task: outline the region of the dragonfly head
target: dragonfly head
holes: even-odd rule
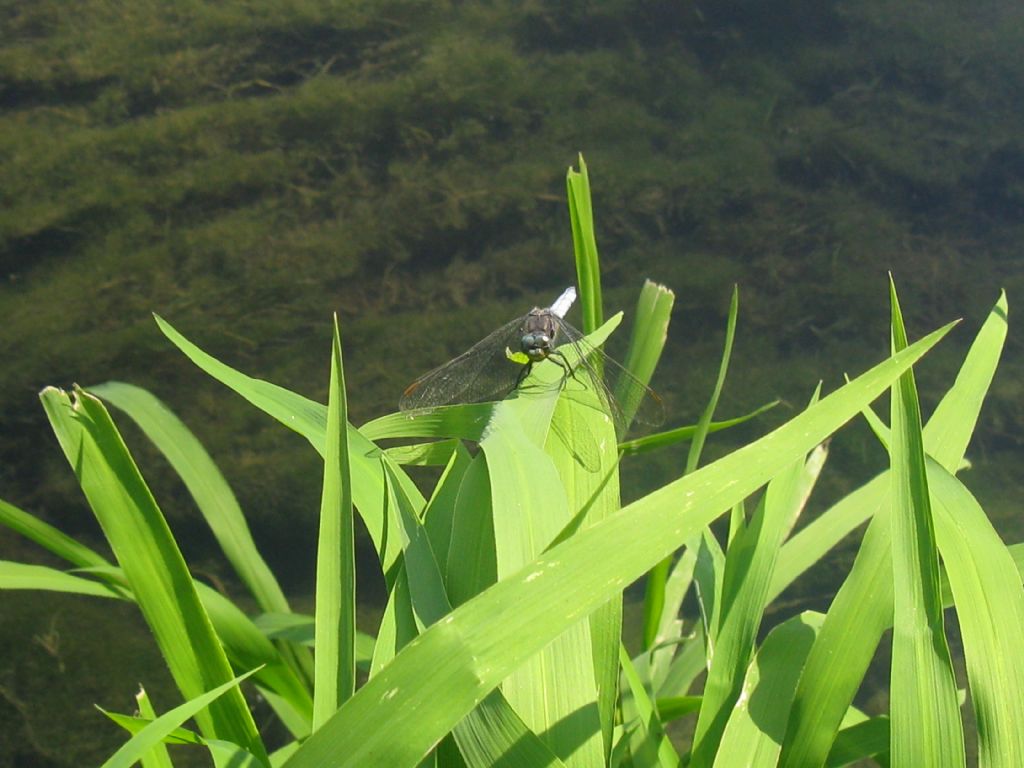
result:
[[[543,332],[526,332],[521,339],[521,350],[534,363],[540,362],[548,357],[552,349],[552,338]]]
[[[524,319],[520,344],[521,351],[529,357],[530,361],[536,363],[542,361],[548,357],[553,349],[554,339],[558,330],[556,317],[548,310],[534,309]]]

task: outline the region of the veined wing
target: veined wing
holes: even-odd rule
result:
[[[581,332],[564,320],[559,320],[559,330],[565,337],[565,343],[574,347],[579,358],[577,373],[581,370],[592,384],[593,389],[613,418],[617,432],[621,437],[628,429],[630,421],[634,420],[648,426],[660,426],[666,419],[664,402],[660,396],[602,350],[589,343]]]
[[[406,410],[435,407],[455,403],[470,403],[502,398],[514,388],[524,367],[509,359],[505,350],[518,351],[520,347],[520,330],[524,319],[520,317],[495,330],[464,353],[418,378],[405,390],[399,402],[399,409]]]

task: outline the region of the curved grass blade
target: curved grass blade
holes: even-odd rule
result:
[[[1001,294],[973,342],[953,385],[943,397],[923,431],[926,453],[935,458],[950,472],[958,471],[975,426],[985,395],[996,370],[1007,332],[1007,303],[1005,292]],[[889,475],[885,472],[847,496],[802,529],[784,545],[771,590],[772,599],[817,561],[839,541],[871,516],[878,507],[880,496],[886,492]]]
[[[238,685],[256,671],[253,670],[228,681],[176,707],[157,718],[144,727],[104,762],[101,768],[129,768],[144,757],[147,752],[162,741],[192,716],[198,718],[203,709],[214,706],[218,698],[231,691],[238,693]]]
[[[248,376],[217,360],[186,339],[164,320],[155,314],[155,318],[163,334],[200,368],[258,408],[307,439],[320,455],[324,455],[326,420],[326,407],[271,383]],[[388,583],[394,578],[400,547],[395,539],[386,535],[389,525],[382,503],[384,496],[384,481],[379,461],[380,449],[351,426],[347,431],[351,443],[349,447],[353,501],[363,520],[376,548]],[[420,505],[424,501],[412,481],[403,475],[402,482]]]
[[[52,387],[40,393],[44,408],[63,449],[121,567],[178,686],[185,697],[194,698],[232,677],[230,665],[195,591],[188,569],[162,514],[102,403],[90,394],[77,389],[75,399]],[[209,737],[226,737],[262,757],[266,756],[249,709],[239,691],[235,690],[196,717],[202,731]]]
[[[0,590],[43,590],[102,597],[121,597],[120,592],[112,586],[89,579],[82,578],[69,573],[45,566],[8,561],[0,561]]]
[[[133,385],[112,381],[88,388],[91,393],[105,400],[130,417],[165,457],[185,484],[225,555],[263,612],[290,612],[290,607],[282,589],[256,546],[243,513],[229,485],[205,449],[195,436],[165,404],[149,392]],[[307,671],[309,662],[307,658],[301,661],[296,659],[297,669]]]

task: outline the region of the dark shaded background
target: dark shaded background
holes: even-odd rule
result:
[[[352,417],[356,424],[394,409],[403,384],[574,281],[563,174],[582,150],[590,169],[609,310],[630,309],[643,277],[655,278],[678,292],[671,336],[655,385],[671,407],[671,426],[695,421],[714,377],[732,282],[741,286],[741,330],[721,414],[734,415],[778,396],[785,404],[754,426],[712,439],[709,456],[720,454],[789,417],[822,378],[827,391],[881,358],[888,347],[886,271],[893,270],[914,336],[960,315],[967,321],[919,370],[926,408],[949,386],[968,342],[1004,286],[1013,312],[1022,280],[1019,243],[1024,225],[1024,7],[1012,2],[735,0],[701,5],[685,2],[481,2],[260,0],[220,2],[0,1],[0,496],[102,548],[102,541],[35,399],[41,387],[120,379],[151,388],[193,428],[230,480],[269,559],[300,603],[311,587],[320,465],[307,445],[204,377],[163,339],[149,315],[155,310],[202,347],[234,366],[323,401],[327,385],[331,311],[341,314]],[[131,710],[136,682],[156,691],[158,707],[175,699],[133,612],[93,601],[7,593],[0,599],[0,766],[90,764],[109,754],[122,736],[89,706]],[[1003,366],[983,415],[968,482],[1011,541],[1020,539],[1021,361],[1019,335],[1011,331]],[[231,582],[184,489],[128,425],[128,439],[196,570]],[[886,461],[862,425],[838,439],[813,514]],[[810,575],[785,600],[820,608],[849,562],[850,548]],[[681,451],[625,468],[630,496],[680,470]],[[0,557],[48,563],[37,549],[0,530]],[[381,597],[371,581],[367,604]]]

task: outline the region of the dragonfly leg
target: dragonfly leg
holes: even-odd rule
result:
[[[563,354],[556,350],[552,350],[549,354],[547,358],[562,368],[564,373],[563,380],[570,378],[574,379],[576,382],[586,386],[584,382],[579,379],[576,375],[576,370],[568,363]]]

